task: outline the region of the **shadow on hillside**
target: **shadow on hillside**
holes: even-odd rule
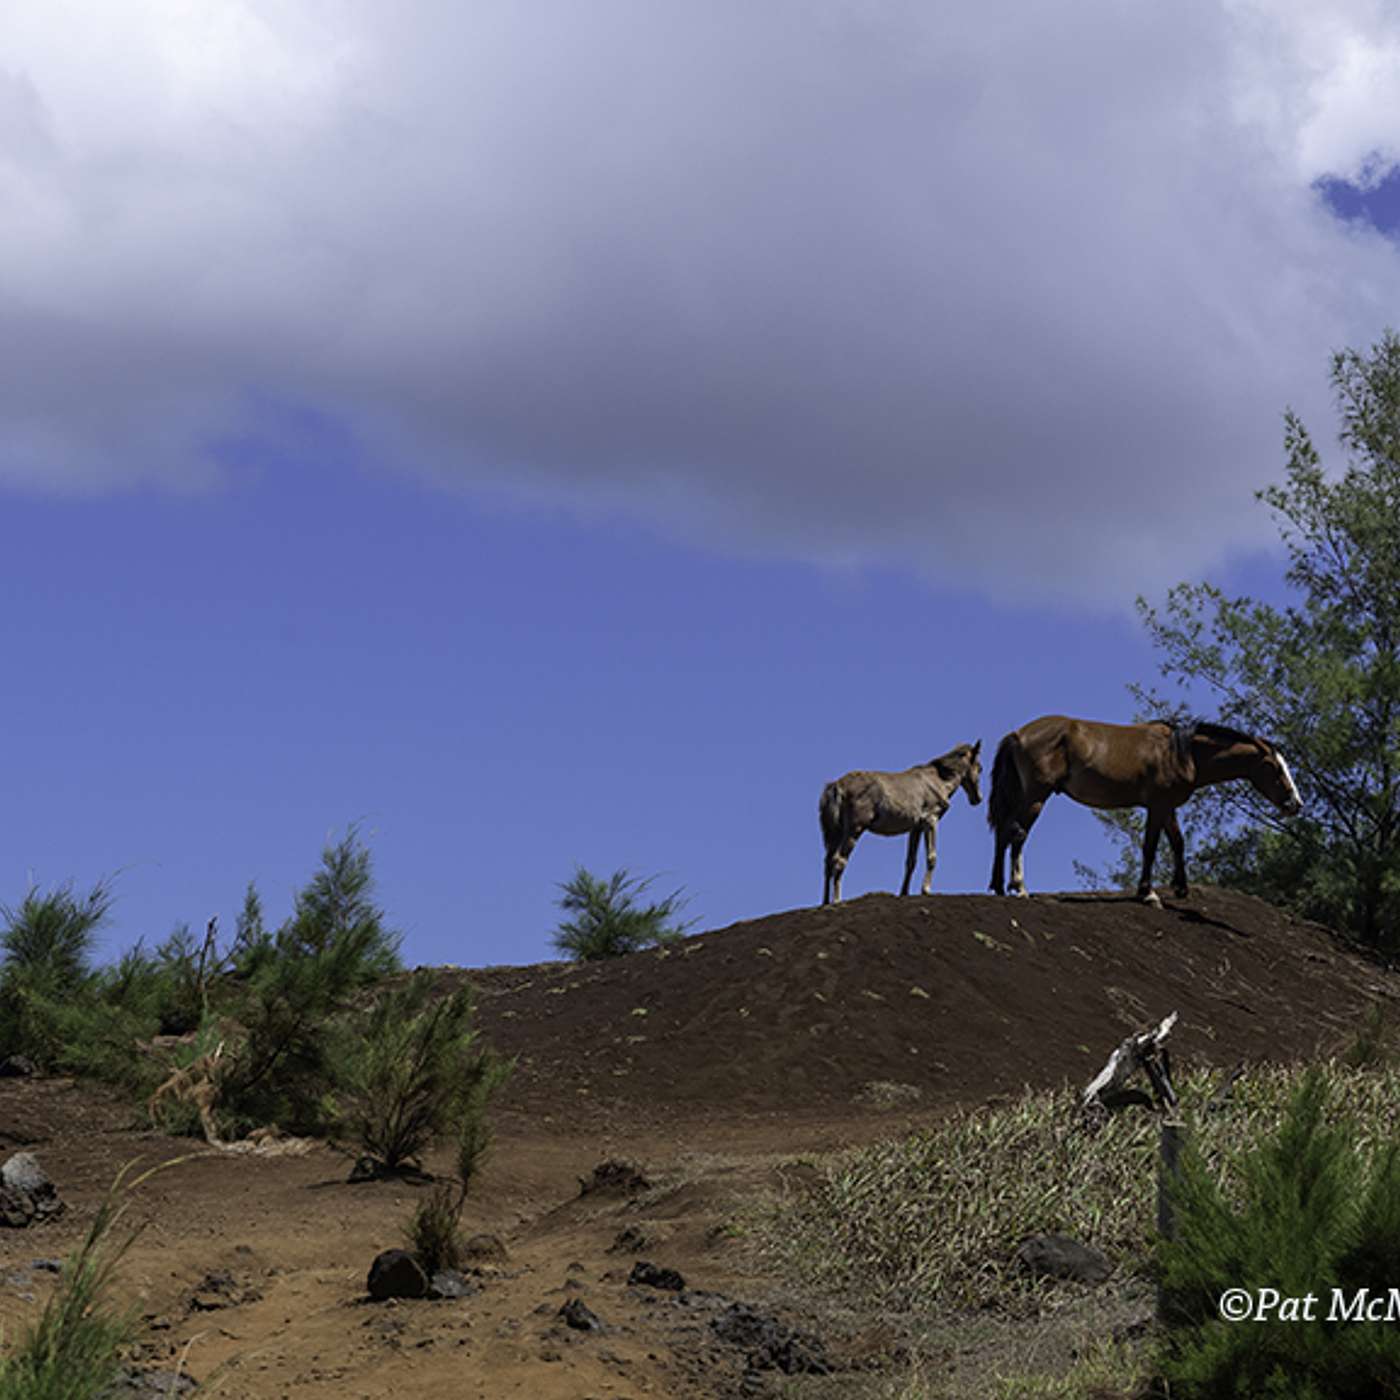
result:
[[[1162,910],[1174,914],[1184,922],[1217,929],[1243,939],[1253,938],[1252,934],[1235,924],[1213,917],[1192,905],[1188,896],[1186,900],[1163,897]],[[1063,904],[1124,906],[1143,909],[1147,908],[1133,893],[1117,891],[1087,891],[1083,892],[1067,892],[1044,896],[1048,900]]]

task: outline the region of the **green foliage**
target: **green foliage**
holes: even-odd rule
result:
[[[492,1138],[486,1110],[497,1089],[504,1083],[513,1067],[514,1061],[505,1062],[492,1055],[478,1058],[474,1063],[473,1072],[467,1079],[463,1100],[455,1120],[455,1164],[463,1202],[488,1153]]]
[[[410,1247],[429,1277],[441,1270],[459,1268],[462,1261],[462,1247],[459,1228],[461,1198],[448,1183],[438,1183],[417,1206],[405,1233]]]
[[[240,978],[229,985],[227,1011],[243,1028],[245,1037],[230,1056],[220,1106],[239,1122],[255,1125],[274,1123],[300,1130],[321,1126],[326,1092],[337,1077],[332,1062],[337,1017],[354,993],[399,970],[398,935],[387,929],[382,911],[374,904],[370,855],[353,829],[342,841],[323,850],[321,868],[295,899],[293,916],[270,938],[263,929],[255,891],[250,890],[236,937]]]
[[[305,888],[296,894],[292,919],[278,932],[273,945],[278,953],[336,959],[349,985],[369,985],[400,970],[398,954],[400,935],[386,930],[382,911],[372,902],[373,883],[370,854],[353,828],[344,839],[322,851],[322,865]],[[246,896],[242,921],[256,917]]]
[[[398,940],[374,901],[370,854],[353,831],[324,851],[320,867],[296,897],[291,917],[274,933],[268,932],[256,888],[249,884],[231,945],[221,949],[213,919],[200,939],[182,924],[151,952],[137,944],[112,967],[89,970],[93,934],[111,907],[109,888],[102,882],[83,900],[66,887],[47,894],[31,890],[0,932],[0,1055],[22,1052],[50,1070],[104,1079],[122,1085],[143,1101],[173,1073],[218,1051],[216,1112],[232,1129],[275,1124],[298,1131],[325,1125],[347,1041],[361,1047],[364,1035],[344,1030],[366,988],[399,970]],[[196,1130],[200,1121],[192,1103],[170,1093],[160,1109],[161,1124],[169,1130]],[[489,1092],[493,1062],[483,1061],[482,1075],[463,1078],[457,1093],[463,1104]],[[149,1045],[160,1036],[193,1038],[181,1045]]]
[[[14,1353],[0,1361],[0,1400],[94,1400],[114,1393],[123,1354],[137,1336],[137,1315],[135,1307],[120,1308],[112,1300],[114,1271],[137,1233],[129,1230],[119,1240],[113,1236],[126,1211],[129,1193],[162,1167],[156,1167],[128,1182],[129,1166],[120,1170],[77,1252],[67,1262],[59,1282],[39,1318],[22,1337]]]
[[[86,974],[95,932],[107,918],[111,905],[110,886],[100,880],[84,900],[79,900],[67,885],[43,895],[36,887],[28,891],[17,910],[5,909],[6,927],[0,937],[7,969],[60,982],[75,981]]]
[[[591,961],[624,955],[681,938],[689,924],[673,922],[686,902],[680,889],[659,901],[642,906],[638,902],[655,880],[634,877],[625,869],[620,869],[604,881],[580,866],[571,880],[560,886],[563,893],[557,904],[570,916],[557,927],[553,940],[557,949],[572,960]]]
[[[93,980],[88,966],[95,934],[109,913],[111,901],[109,885],[99,881],[85,899],[79,899],[67,885],[45,893],[31,888],[17,909],[4,909],[5,927],[0,937],[4,957],[0,967],[0,1054],[25,1053],[45,1067],[55,1067],[62,1057],[65,1035],[60,1014],[68,999],[81,999]]]
[[[418,1160],[431,1143],[448,1134],[459,1140],[468,1131],[473,1143],[483,1134],[485,1105],[510,1070],[492,1053],[478,1048],[473,1027],[473,998],[469,986],[434,1000],[432,972],[422,971],[378,996],[366,1019],[351,1025],[342,1080],[350,1102],[350,1123],[365,1151],[390,1170]]]
[[[1291,764],[1304,802],[1303,816],[1283,820],[1245,784],[1223,785],[1196,799],[1194,865],[1206,878],[1272,899],[1386,951],[1400,950],[1400,453],[1400,337],[1389,331],[1367,354],[1348,350],[1333,356],[1331,372],[1347,460],[1342,474],[1328,477],[1306,428],[1291,412],[1285,422],[1284,480],[1258,494],[1275,515],[1289,558],[1284,580],[1296,600],[1284,607],[1226,594],[1208,583],[1177,585],[1160,611],[1139,600],[1139,610],[1161,657],[1160,674],[1178,690],[1177,701],[1135,687],[1143,711],[1156,715],[1201,700],[1224,721],[1274,739]]]
[[[253,974],[272,954],[275,940],[266,927],[261,899],[255,884],[251,880],[245,892],[244,901],[236,922],[234,943],[229,959],[238,974],[245,977]]]
[[[153,1087],[154,1065],[133,1055],[134,1042],[159,1034],[179,1034],[199,1024],[215,962],[212,926],[203,943],[198,945],[185,925],[180,927],[151,955],[137,945],[112,967],[93,972],[88,967],[94,936],[111,908],[111,886],[101,881],[81,900],[66,886],[46,894],[31,889],[16,911],[6,911],[7,926],[0,938],[6,957],[0,972],[0,1053],[22,1052],[49,1070],[103,1079],[139,1091]]]
[[[1230,1190],[1188,1144],[1174,1192],[1175,1238],[1158,1242],[1157,1261],[1172,1328],[1163,1351],[1161,1368],[1173,1395],[1192,1397],[1278,1396],[1320,1400],[1363,1400],[1400,1391],[1400,1330],[1392,1325],[1338,1321],[1331,1316],[1334,1289],[1350,1300],[1360,1288],[1371,1288],[1382,1300],[1400,1274],[1400,1163],[1393,1143],[1374,1154],[1367,1172],[1355,1153],[1355,1126],[1334,1113],[1323,1074],[1313,1070],[1303,1078],[1278,1129],[1238,1163],[1238,1182]],[[1231,1289],[1274,1289],[1283,1298],[1315,1297],[1314,1320],[1226,1322],[1219,1315],[1221,1295]]]

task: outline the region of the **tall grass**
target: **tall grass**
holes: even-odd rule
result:
[[[1030,1233],[1064,1233],[1103,1251],[1124,1274],[1146,1274],[1155,1224],[1157,1119],[1149,1114],[1120,1113],[1095,1132],[1079,1116],[1077,1091],[1067,1087],[1050,1094],[1028,1092],[1003,1107],[957,1111],[926,1130],[826,1158],[811,1186],[769,1199],[760,1209],[749,1233],[762,1255],[826,1292],[880,1307],[946,1313],[986,1307],[1020,1317],[1053,1310],[1079,1296],[1074,1285],[1031,1279],[1015,1261],[1017,1244]],[[1190,1135],[1212,1169],[1223,1172],[1226,1192],[1238,1189],[1240,1157],[1279,1125],[1296,1080],[1296,1070],[1261,1066],[1236,1084],[1231,1102],[1220,1112],[1204,1112],[1214,1081],[1204,1073],[1188,1075],[1181,1086]],[[1338,1111],[1356,1123],[1355,1151],[1367,1160],[1400,1136],[1400,1068],[1361,1072],[1330,1062],[1325,1073]]]
[[[173,1160],[130,1177],[134,1163],[119,1170],[80,1247],[66,1263],[60,1280],[39,1317],[24,1334],[13,1354],[0,1360],[0,1400],[97,1400],[111,1389],[121,1369],[123,1353],[135,1339],[137,1328],[136,1310],[114,1303],[112,1286],[115,1270],[140,1229],[117,1232],[128,1208],[130,1193]]]

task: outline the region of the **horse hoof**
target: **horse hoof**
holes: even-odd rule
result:
[[[1174,897],[1182,899],[1188,898],[1190,892],[1188,886],[1178,886],[1173,889]]]
[[[1141,897],[1141,902],[1148,907],[1160,909],[1163,906],[1160,898],[1155,891],[1150,891]]]

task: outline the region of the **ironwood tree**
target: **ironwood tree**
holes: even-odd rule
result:
[[[1159,671],[1168,688],[1132,687],[1144,716],[1160,716],[1208,706],[1222,721],[1273,739],[1290,762],[1305,805],[1302,816],[1283,819],[1242,783],[1204,791],[1191,805],[1192,865],[1197,876],[1259,895],[1348,933],[1360,942],[1390,954],[1400,951],[1400,337],[1388,330],[1373,347],[1334,354],[1330,375],[1340,419],[1341,470],[1326,472],[1308,429],[1291,410],[1285,416],[1283,480],[1256,494],[1275,516],[1286,551],[1286,601],[1278,605],[1246,596],[1230,596],[1210,583],[1179,583],[1157,609],[1139,597],[1138,610],[1159,654]],[[1128,824],[1118,815],[1108,825],[1128,840]]]

